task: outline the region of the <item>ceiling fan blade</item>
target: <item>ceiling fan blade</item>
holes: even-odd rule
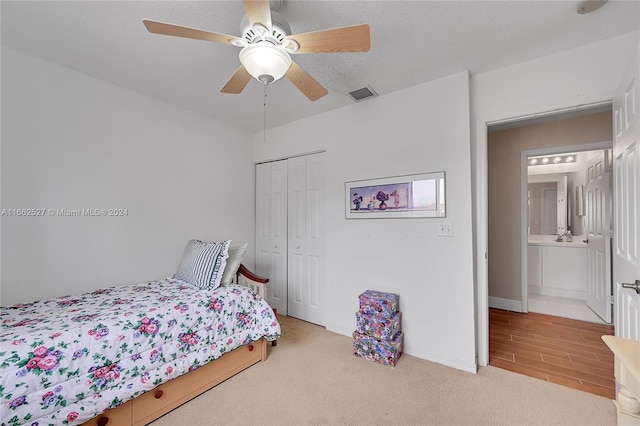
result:
[[[231,44],[232,40],[241,40],[237,37],[219,33],[215,33],[207,31],[156,21],[144,19],[143,22],[148,31],[155,34],[167,35],[193,39],[202,40],[226,44]]]
[[[310,101],[315,101],[328,94],[328,91],[309,74],[292,60],[291,66],[285,75],[302,93],[306,95]]]
[[[252,77],[245,68],[242,64],[221,89],[221,93],[236,94],[240,94],[244,89]]]
[[[367,52],[370,48],[370,27],[366,24],[323,30],[286,36],[284,40],[293,40],[299,44],[299,49],[293,53],[301,54],[310,53],[328,53],[351,52]]]
[[[248,19],[252,26],[256,24],[260,24],[267,28],[271,33],[272,25],[270,5],[269,0],[243,0],[243,5]]]

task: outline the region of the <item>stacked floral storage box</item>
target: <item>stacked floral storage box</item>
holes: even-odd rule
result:
[[[399,295],[372,290],[367,290],[359,296],[359,310],[356,314],[357,327],[353,334],[353,351],[354,355],[390,366],[395,366],[402,353],[403,334],[401,330],[401,314],[399,310]]]

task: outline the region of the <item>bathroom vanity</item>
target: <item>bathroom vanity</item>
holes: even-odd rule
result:
[[[563,238],[562,242],[555,241],[557,237],[553,235],[530,235],[528,240],[527,255],[527,283],[529,292],[548,296],[567,297],[572,299],[587,300],[587,267],[588,263],[587,254],[587,244],[583,243],[584,236],[574,236],[572,242],[568,242]]]

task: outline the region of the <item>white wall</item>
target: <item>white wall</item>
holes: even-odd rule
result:
[[[5,305],[121,284],[157,279],[174,274],[188,238],[229,239],[254,244],[254,173],[251,135],[230,126],[3,47],[2,52],[2,168],[1,209],[37,208],[50,209],[126,208],[129,214],[124,217],[60,217],[47,214],[43,217],[2,217],[1,302]]]
[[[487,263],[484,256],[487,251],[487,176],[486,164],[487,138],[486,123],[611,100],[624,71],[631,64],[632,55],[638,50],[639,32],[628,34],[512,66],[472,76],[471,81],[471,118],[474,128],[472,141],[474,198],[476,248],[478,319],[478,353],[480,366],[488,363]]]
[[[475,372],[474,319],[474,299],[472,255],[469,106],[468,89],[468,74],[464,72],[383,96],[267,131],[265,143],[262,133],[255,136],[255,158],[257,162],[325,149],[327,174],[325,207],[327,236],[327,329],[349,336],[355,328],[355,313],[358,309],[358,295],[368,288],[399,293],[406,353],[469,371]],[[344,184],[348,181],[428,172],[446,171],[447,218],[434,219],[345,219]],[[438,225],[444,222],[453,223],[453,237],[437,237]]]

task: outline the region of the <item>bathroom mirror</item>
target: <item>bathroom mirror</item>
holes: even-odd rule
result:
[[[552,175],[545,175],[529,176],[528,187],[529,199],[528,201],[529,235],[545,235],[564,234],[569,227],[568,219],[567,174],[554,174]]]
[[[592,150],[577,152],[533,156],[527,157],[528,200],[527,223],[529,235],[546,235],[563,234],[569,231],[575,236],[586,234],[587,206],[587,161],[595,156],[602,155],[602,150]]]

